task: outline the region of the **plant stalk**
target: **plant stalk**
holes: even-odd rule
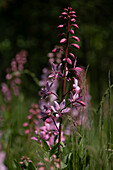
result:
[[[65,96],[66,84],[66,78],[67,64],[68,49],[69,45],[69,21],[68,19],[67,32],[67,41],[65,53],[65,57],[66,61],[65,59],[64,73],[63,85],[62,98],[62,102]],[[61,153],[60,146],[61,138],[62,124],[62,117],[60,117],[60,121],[59,132],[59,141],[58,139],[59,144],[58,148],[59,158],[59,170],[61,170]]]

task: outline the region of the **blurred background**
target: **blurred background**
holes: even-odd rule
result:
[[[80,44],[80,49],[77,53],[78,61],[78,65],[84,66],[85,68],[89,65],[88,75],[87,76],[89,84],[90,89],[90,93],[92,97],[92,103],[95,107],[97,105],[108,86],[108,75],[109,69],[111,72],[111,82],[113,82],[113,64],[112,66],[113,58],[113,0],[97,0],[93,1],[89,0],[70,0],[69,2],[65,0],[26,0],[0,0],[0,83],[5,80],[5,71],[7,67],[9,67],[11,61],[15,56],[21,49],[26,49],[28,52],[28,61],[25,67],[33,72],[34,72],[39,79],[41,75],[43,67],[47,66],[48,59],[47,54],[52,51],[55,45],[59,45],[59,41],[57,37],[58,32],[56,28],[62,22],[59,20],[59,16],[65,7],[71,6],[77,13],[77,24],[79,25],[79,29],[77,32],[77,36],[79,36],[81,41]],[[24,77],[23,85],[23,91],[30,97],[38,97],[38,88],[30,78],[31,77]]]

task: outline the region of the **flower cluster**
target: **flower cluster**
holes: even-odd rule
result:
[[[60,17],[60,18],[65,22],[57,27],[57,28],[63,30],[61,29],[65,29],[65,32],[62,32],[57,36],[60,37],[60,43],[65,47],[57,46],[59,47],[56,46],[49,55],[50,58],[49,61],[51,65],[51,71],[47,72],[45,71],[48,71],[44,69],[46,76],[44,77],[43,75],[43,82],[42,84],[42,80],[40,84],[43,85],[40,92],[41,98],[40,102],[42,111],[42,115],[44,122],[44,126],[40,127],[39,134],[40,138],[41,138],[47,141],[48,145],[51,147],[54,142],[54,140],[55,136],[60,135],[59,139],[57,137],[57,141],[60,139],[60,141],[64,141],[63,132],[61,128],[61,119],[68,114],[70,114],[70,111],[76,109],[78,113],[77,109],[87,105],[82,101],[81,90],[78,79],[77,79],[82,71],[82,68],[78,67],[76,67],[77,59],[73,53],[69,51],[70,47],[75,47],[73,48],[78,49],[80,48],[78,44],[76,43],[71,43],[70,45],[70,39],[72,39],[77,42],[79,42],[80,41],[78,37],[74,35],[75,33],[74,29],[78,28],[77,24],[75,24],[76,20],[75,17],[76,19],[75,11],[72,11],[72,8],[68,7],[67,10],[65,7],[64,11]],[[58,85],[56,84],[60,84],[61,81],[63,85],[62,90],[62,96],[59,97],[58,93]],[[58,61],[54,59],[54,56],[58,56],[60,52],[60,57],[62,51],[65,57],[61,58],[61,62],[55,62]],[[66,93],[66,84],[68,83],[72,84],[72,87]],[[75,73],[73,78],[72,79],[71,72]],[[33,137],[32,139],[37,140],[39,139]],[[54,96],[51,101],[51,95]],[[68,98],[68,101],[65,100],[65,98]],[[46,78],[46,81],[44,81],[44,78]],[[52,88],[56,86],[57,86],[57,88]]]
[[[28,162],[32,162],[29,157],[25,156],[22,156],[20,159],[19,165],[20,163],[22,170],[25,165],[25,162],[30,163]]]
[[[39,162],[37,164],[38,170],[45,170],[46,169],[45,164],[49,164],[50,166],[50,170],[54,170],[54,167],[59,168],[59,161],[56,157],[56,155],[53,155],[52,157],[53,161],[51,163],[50,160],[48,158],[44,158],[44,163],[40,162],[40,159]]]
[[[30,134],[28,133],[32,134],[34,130],[37,130],[39,125],[39,121],[37,121],[41,118],[40,111],[38,104],[32,104],[30,109],[29,112],[30,113],[27,117],[28,121],[23,123],[23,127],[25,127],[26,128],[25,133],[26,134]]]
[[[50,148],[51,148],[54,143],[55,142],[58,142],[58,139],[55,141],[56,136],[58,136],[59,131],[58,130],[59,126],[59,122],[58,124],[54,118],[54,122],[52,118],[48,118],[44,121],[44,125],[40,127],[38,131],[36,129],[35,133],[36,137],[31,137],[32,140],[39,141],[39,139],[41,144],[41,139],[44,139],[47,143]],[[62,142],[66,140],[65,139],[63,135],[63,131],[62,130],[61,137],[62,135],[61,140]]]
[[[1,90],[6,101],[10,101],[11,99],[11,92],[13,92],[15,96],[19,96],[19,87],[21,83],[21,77],[20,79],[21,74],[21,70],[22,72],[24,68],[24,64],[26,63],[27,59],[26,60],[27,54],[28,53],[24,50],[21,50],[12,61],[11,64],[11,68],[7,68],[6,73],[7,73],[6,76],[6,80],[9,82],[5,83],[2,83],[2,88]]]

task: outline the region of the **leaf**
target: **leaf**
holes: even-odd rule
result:
[[[83,158],[86,152],[85,151],[84,145],[85,147],[84,141],[84,137],[82,137],[79,144],[79,155],[81,159]]]
[[[41,147],[40,143],[37,142],[33,140],[33,142],[35,142],[41,150],[41,151],[45,153],[45,151],[43,147]]]
[[[45,140],[44,139],[40,140],[42,141],[42,144],[45,151],[49,151],[50,150],[49,146]]]
[[[26,168],[27,166],[28,168],[28,163],[26,159],[24,163]]]
[[[29,170],[37,170],[33,163],[31,162],[29,162],[28,169]]]
[[[49,154],[50,158],[54,153],[55,155],[57,148],[58,150],[59,143],[58,143],[54,145],[50,151],[50,156]]]
[[[63,142],[60,142],[61,145],[64,149],[65,147],[65,146]]]
[[[14,160],[14,162],[16,166],[17,170],[21,170],[21,166],[20,165],[17,161],[18,160]]]
[[[67,165],[62,162],[61,163],[61,169],[63,169],[67,167]]]

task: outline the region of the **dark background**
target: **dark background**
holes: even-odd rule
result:
[[[104,92],[108,86],[108,75],[109,69],[111,72],[111,83],[113,79],[113,20],[113,0],[93,0],[95,1],[87,0],[72,0],[68,1],[64,0],[6,0],[0,0],[0,83],[4,81],[6,68],[9,67],[12,58],[22,49],[26,49],[28,52],[28,61],[26,67],[36,74],[39,79],[40,77],[42,68],[46,66],[48,61],[47,54],[52,51],[52,50],[56,44],[60,44],[57,38],[57,26],[61,21],[59,20],[59,16],[65,7],[71,6],[77,13],[77,24],[79,25],[79,29],[77,32],[77,36],[79,36],[81,41],[80,44],[80,49],[78,53],[78,65],[81,65],[85,67],[89,66],[88,75],[87,75],[90,88],[90,93],[92,97],[92,102],[95,106],[99,102]],[[28,77],[24,77],[23,88],[26,94],[37,97],[37,88],[32,80]]]

